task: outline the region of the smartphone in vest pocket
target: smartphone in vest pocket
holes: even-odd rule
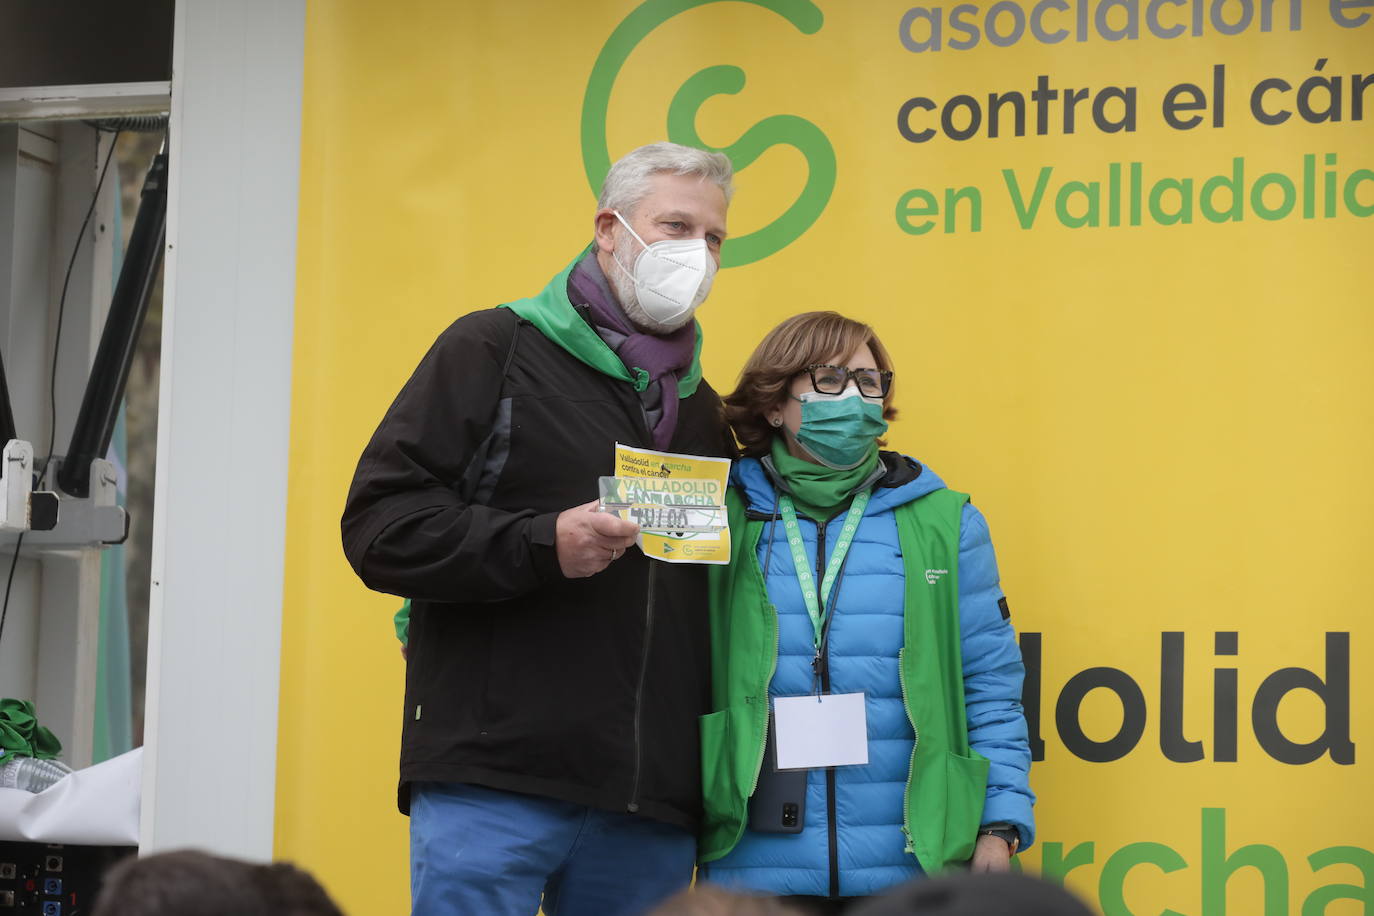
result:
[[[805,821],[805,801],[807,792],[808,770],[778,771],[774,721],[770,710],[765,752],[756,790],[749,800],[748,811],[748,827],[755,832],[793,834],[802,833]]]

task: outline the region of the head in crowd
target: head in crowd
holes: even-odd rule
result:
[[[699,885],[694,888],[678,893],[650,912],[647,916],[801,916],[800,912],[774,897],[733,893],[710,885]]]
[[[641,147],[625,155],[612,166],[604,181],[595,220],[598,261],[627,318],[640,332],[666,335],[686,325],[709,293],[720,261],[720,247],[724,239],[726,212],[733,191],[731,162],[725,155],[663,141]]]
[[[851,916],[1093,916],[1093,911],[1069,891],[1041,879],[1014,872],[999,873],[958,873],[936,878],[912,881],[854,908]]]
[[[255,916],[262,913],[277,916],[344,916],[311,875],[285,862],[263,865],[186,850],[128,859],[109,869],[94,908],[94,916]]]
[[[871,327],[829,310],[801,313],[780,323],[763,339],[747,361],[735,390],[724,398],[727,419],[739,441],[743,455],[757,457],[769,454],[774,435],[780,431],[794,438],[802,425],[801,406],[795,393],[810,391],[808,367],[827,364],[844,364],[853,354],[867,350],[873,363],[869,366],[881,373],[893,373],[892,358]],[[895,385],[889,374],[886,391],[881,395],[882,419],[890,422],[898,414],[893,405]]]

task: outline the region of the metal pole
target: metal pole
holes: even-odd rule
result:
[[[156,276],[163,255],[166,221],[168,159],[165,142],[150,167],[142,190],[140,206],[67,453],[56,478],[59,488],[72,496],[84,498],[90,494],[89,470],[91,461],[107,453]]]

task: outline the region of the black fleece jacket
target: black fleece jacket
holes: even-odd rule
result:
[[[709,675],[705,567],[650,562],[636,548],[590,579],[564,579],[555,554],[555,521],[560,511],[597,498],[597,477],[612,474],[614,443],[652,448],[640,400],[631,385],[592,370],[508,309],[492,309],[463,316],[442,333],[386,414],[359,461],[341,524],[348,561],[368,587],[412,599],[398,806],[408,813],[410,784],[416,780],[471,783],[643,815],[694,831],[701,811],[697,717],[708,711]],[[726,456],[731,450],[717,394],[704,382],[683,401],[670,452]]]

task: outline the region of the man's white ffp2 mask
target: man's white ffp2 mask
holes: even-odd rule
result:
[[[707,297],[717,268],[704,239],[660,240],[650,245],[645,243],[617,210],[612,212],[642,247],[631,269],[625,267],[616,256],[616,262],[634,281],[639,304],[648,317],[663,324],[681,324],[680,319],[694,311]]]

